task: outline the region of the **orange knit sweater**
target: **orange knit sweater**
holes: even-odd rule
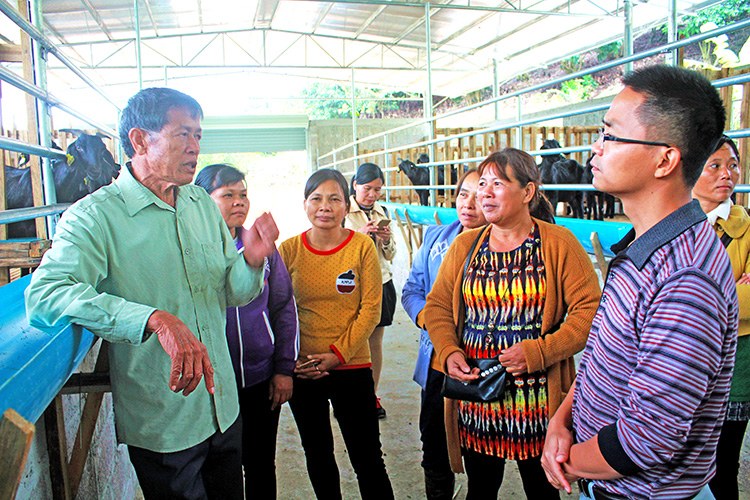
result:
[[[300,333],[300,347],[299,360],[310,354],[334,352],[341,362],[340,369],[369,367],[371,365],[368,338],[380,319],[382,288],[380,269],[376,249],[371,239],[363,234],[352,231],[347,239],[335,249],[323,252],[310,247],[304,233],[284,241],[280,246],[279,251],[291,277],[298,310]]]
[[[562,402],[575,377],[575,367],[573,355],[584,348],[601,295],[598,279],[590,259],[573,234],[566,228],[534,219],[539,224],[543,258],[546,270],[547,284],[541,338],[533,340],[523,340],[522,345],[529,372],[547,369],[549,411],[550,418]],[[461,277],[470,248],[481,231],[485,238],[491,226],[461,233],[450,247],[443,261],[422,315],[434,347],[433,368],[445,372],[446,359],[454,352],[463,352],[457,332],[462,330],[465,312],[460,309]],[[462,471],[454,406],[447,399],[446,420],[452,467],[457,471]],[[557,330],[551,331],[564,318]],[[473,254],[479,250],[478,244]]]

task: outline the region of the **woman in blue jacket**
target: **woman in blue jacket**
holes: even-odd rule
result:
[[[260,295],[243,307],[227,309],[226,335],[238,385],[240,409],[243,422],[243,454],[242,459],[245,475],[246,498],[261,499],[276,499],[275,456],[277,430],[281,405],[290,399],[292,392],[292,377],[299,350],[298,322],[291,280],[278,252],[273,255],[266,261],[264,287]],[[217,204],[237,245],[238,251],[242,252],[242,242],[239,235],[248,213],[249,207],[244,173],[224,163],[204,167],[195,179],[195,184],[206,189]]]
[[[418,358],[413,378],[421,387],[420,431],[423,451],[422,466],[424,470],[426,496],[427,500],[449,500],[453,497],[454,477],[449,461],[444,420],[444,402],[440,393],[444,375],[440,372],[429,367],[433,349],[428,333],[424,328],[424,319],[421,314],[448,247],[463,229],[471,229],[486,225],[486,220],[476,199],[477,186],[479,178],[476,169],[470,169],[459,179],[456,189],[456,205],[458,220],[448,225],[428,227],[422,245],[415,255],[411,271],[402,291],[402,305],[410,317],[421,330]]]

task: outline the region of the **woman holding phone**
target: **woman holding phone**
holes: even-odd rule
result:
[[[344,226],[369,236],[375,242],[382,278],[382,303],[380,320],[370,336],[369,341],[375,390],[377,394],[383,359],[383,339],[385,327],[392,324],[397,298],[396,292],[392,280],[391,263],[396,252],[395,244],[392,238],[389,216],[385,208],[378,203],[384,182],[383,171],[374,163],[364,163],[358,167],[351,184],[350,209]],[[377,397],[375,409],[379,419],[386,418],[386,412]]]
[[[382,456],[377,417],[374,411],[375,398],[368,339],[380,316],[382,283],[376,248],[371,238],[341,226],[349,208],[348,186],[342,174],[332,169],[321,169],[312,174],[306,183],[304,207],[312,226],[309,230],[282,243],[279,250],[291,277],[297,301],[300,330],[300,354],[294,377],[294,395],[290,403],[305,452],[308,474],[318,499],[341,499],[338,467],[336,463],[329,411],[329,400],[339,424],[363,499],[393,499],[393,493]]]

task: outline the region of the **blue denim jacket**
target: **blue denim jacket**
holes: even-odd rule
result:
[[[450,245],[459,233],[462,227],[458,220],[448,225],[434,226],[428,227],[425,233],[422,245],[415,255],[410,274],[403,288],[401,301],[404,308],[411,319],[416,324],[417,316],[424,307],[426,302],[426,296],[430,292],[438,273],[439,268]],[[433,347],[426,329],[421,329],[419,352],[413,378],[421,387],[425,388]]]

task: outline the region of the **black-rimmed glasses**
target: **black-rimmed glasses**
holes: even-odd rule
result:
[[[601,139],[602,143],[607,141],[620,142],[624,143],[656,146],[673,147],[666,143],[640,140],[624,138],[617,137],[610,134],[604,132],[604,131],[601,127],[599,130],[599,135],[597,141]]]

